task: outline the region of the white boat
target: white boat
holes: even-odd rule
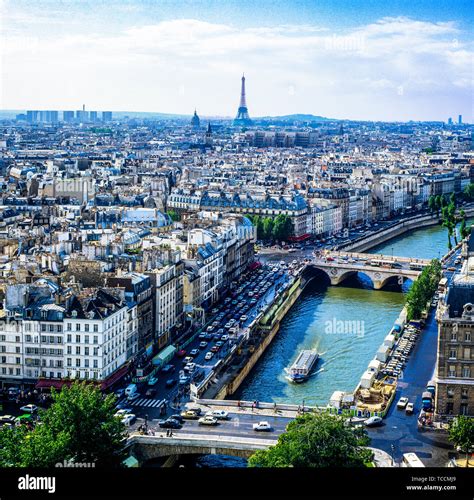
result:
[[[316,351],[312,350],[302,350],[295,361],[291,366],[292,367],[286,369],[288,381],[289,380],[296,383],[300,383],[305,381],[309,376],[313,367],[318,359],[319,355]]]

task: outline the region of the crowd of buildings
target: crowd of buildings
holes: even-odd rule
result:
[[[48,387],[72,379],[93,379],[107,387],[133,367],[147,370],[147,361],[159,351],[181,340],[253,261],[256,230],[249,216],[275,217],[280,214],[291,216],[293,241],[341,234],[345,230],[426,208],[430,195],[462,193],[474,180],[474,158],[471,127],[467,125],[449,127],[439,124],[333,123],[290,123],[285,127],[266,126],[256,121],[247,129],[223,120],[205,124],[195,112],[191,122],[177,120],[155,121],[144,118],[118,119],[102,114],[107,126],[98,127],[93,123],[97,115],[64,115],[61,121],[33,113],[0,123],[0,383],[28,383]]]

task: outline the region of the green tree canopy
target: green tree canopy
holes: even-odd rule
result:
[[[466,455],[466,468],[468,465],[469,455],[471,450],[474,446],[474,419],[462,415],[458,415],[452,422],[449,428],[449,439],[455,446],[460,448]]]
[[[111,466],[120,464],[122,457],[123,440],[126,436],[125,427],[119,419],[115,417],[115,395],[104,396],[96,385],[76,382],[69,387],[65,387],[59,392],[52,389],[53,402],[50,408],[40,413],[40,422],[30,431],[22,427],[11,429],[1,428],[0,433],[0,466],[45,467],[51,467],[65,459],[83,463],[94,463],[98,466]]]
[[[409,320],[421,318],[421,314],[425,308],[427,303],[431,298],[436,290],[442,275],[442,269],[441,264],[438,259],[433,259],[429,265],[425,267],[413,284],[406,296],[407,318]]]
[[[280,435],[277,444],[266,450],[261,450],[252,455],[249,460],[249,467],[364,467],[372,458],[372,452],[366,448],[370,441],[365,429],[346,426],[344,417],[331,415],[327,413],[311,413],[298,417],[288,425],[286,432]]]

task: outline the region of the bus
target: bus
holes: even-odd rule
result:
[[[402,268],[401,264],[398,263],[391,260],[374,259],[369,262],[369,265],[377,267],[392,268]]]
[[[446,277],[444,277],[439,281],[438,288],[439,293],[445,293],[447,287],[448,281]]]
[[[426,467],[423,463],[416,454],[417,453],[410,452],[412,453],[407,453],[403,454],[402,465],[402,467]]]
[[[412,270],[423,270],[423,264],[412,262],[409,264],[409,268]]]

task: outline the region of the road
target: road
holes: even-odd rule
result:
[[[235,298],[231,296],[222,298],[214,307],[203,331],[215,321],[220,323],[214,327],[212,334],[225,327],[230,317],[235,317],[236,304],[232,303],[238,301],[239,296],[247,309],[244,313],[248,318],[240,324],[240,329],[237,335],[243,335],[245,330],[252,322],[263,308],[272,303],[277,293],[290,279],[286,272],[273,274],[270,267],[263,266],[261,275],[257,270],[240,283],[243,288],[240,294]],[[175,368],[173,372],[167,373],[158,372],[158,382],[152,387],[157,391],[153,397],[145,397],[146,391],[149,387],[145,384],[140,388],[140,397],[134,401],[127,401],[124,397],[119,401],[120,407],[130,409],[138,417],[159,418],[174,413],[176,409],[180,410],[189,399],[189,384],[184,386],[177,383],[178,373],[185,367],[184,358],[175,357],[171,362]],[[196,337],[186,348],[186,356],[195,348],[198,352],[193,361],[196,365],[195,372],[204,371],[203,379],[207,377],[219,361],[227,355],[233,345],[237,342],[237,338],[230,338],[210,360],[205,360],[206,353],[210,351],[212,347],[216,345],[217,339],[206,340]],[[248,294],[258,286],[257,280],[262,278],[270,284],[267,290],[256,299]],[[166,387],[166,382],[172,378],[175,382],[173,387]],[[220,320],[216,320],[217,315],[225,312],[225,317]],[[207,342],[207,347],[199,348],[200,342]]]

